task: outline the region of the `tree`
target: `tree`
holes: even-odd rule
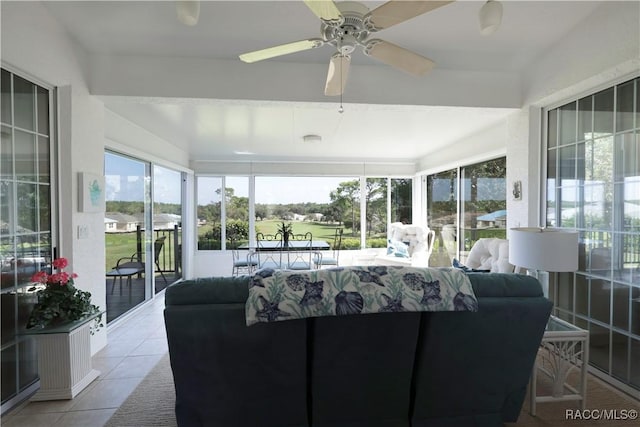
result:
[[[387,187],[387,182],[386,178],[368,178],[366,181],[366,207],[367,235],[370,236],[372,232],[376,232],[378,230],[383,232],[386,225]]]
[[[359,229],[359,221],[355,221],[359,218],[360,188],[359,180],[354,180],[340,183],[337,189],[331,192],[330,195],[331,204],[334,212],[339,212],[341,220],[346,226],[350,221],[352,230],[352,235],[355,235],[356,230]],[[350,213],[351,218],[350,220],[346,219]]]

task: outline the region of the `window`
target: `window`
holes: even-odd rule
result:
[[[437,234],[429,265],[433,267],[442,266],[449,267],[453,258],[457,258],[464,262],[468,252],[476,241],[481,238],[506,238],[506,157],[500,158],[458,168],[427,176],[427,212],[428,224]]]
[[[412,178],[367,178],[362,180],[358,177],[313,177],[231,176],[221,177],[197,176],[198,250],[221,250],[239,246],[251,241],[252,233],[274,233],[282,221],[291,222],[295,233],[302,232],[311,232],[314,239],[333,243],[336,228],[343,228],[342,249],[361,249],[361,233],[365,233],[366,247],[386,247],[387,220],[410,223],[412,216]],[[255,179],[255,201],[249,194],[250,179]],[[254,210],[254,230],[250,229],[249,213],[252,203]],[[364,192],[364,219],[362,215],[361,196]]]
[[[579,269],[577,273],[552,275],[550,283],[550,298],[554,300],[556,315],[590,331],[590,363],[607,375],[636,390],[640,389],[640,261],[640,79],[636,78],[547,111],[546,225],[579,230]]]

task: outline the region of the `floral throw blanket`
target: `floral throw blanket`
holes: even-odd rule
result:
[[[419,311],[477,311],[478,304],[467,275],[458,269],[381,266],[359,267],[353,266],[309,271],[307,272],[265,269],[260,270],[253,276],[249,285],[249,294],[245,309],[247,326],[260,322],[270,322],[311,317],[388,312]]]

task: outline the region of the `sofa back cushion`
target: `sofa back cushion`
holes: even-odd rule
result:
[[[176,416],[178,425],[193,426],[215,425],[244,427],[267,426],[308,426],[307,399],[307,326],[304,320],[257,325],[251,328],[245,326],[244,307],[249,277],[242,278],[215,278],[186,280],[170,285],[166,290],[164,316],[176,392]]]
[[[420,322],[420,313],[385,313],[381,314],[316,318],[310,320],[314,336],[310,358],[310,389],[312,425],[322,427],[341,427],[356,426],[379,427],[401,427],[409,425],[410,395],[415,352]]]
[[[500,425],[504,422],[516,422],[524,399],[533,363],[552,308],[552,303],[542,295],[541,286],[535,278],[522,275],[483,273],[470,273],[469,277],[478,299],[478,311],[457,313],[445,312],[430,313],[422,317],[421,334],[416,355],[415,388],[415,397],[412,426],[431,426],[435,418],[457,417],[451,425]]]

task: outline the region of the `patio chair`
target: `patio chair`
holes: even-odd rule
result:
[[[231,249],[233,261],[232,268],[232,275],[237,276],[241,274],[252,274],[258,265],[255,251],[251,249],[247,251],[239,249],[237,241],[233,238],[230,242],[229,247]]]
[[[287,248],[287,268],[291,270],[310,270],[316,266],[314,266],[313,257],[315,251],[312,250],[312,232],[308,232],[303,234],[292,234],[289,241],[290,244]]]
[[[281,233],[269,234],[257,233],[256,240],[257,245],[256,249],[258,268],[264,268],[281,269],[283,265],[283,252],[284,250],[282,234]]]
[[[131,292],[131,285],[132,277],[139,274],[145,273],[145,263],[140,258],[137,252],[128,257],[123,257],[117,260],[116,266],[106,273],[106,277],[112,277],[113,281],[111,293],[113,293],[116,282],[118,278],[120,282],[120,294],[122,290],[122,279],[126,278]],[[169,284],[160,267],[159,260],[159,255],[163,248],[166,236],[161,236],[154,241],[154,261],[156,269],[160,274],[166,284]]]
[[[334,237],[333,242],[331,246],[332,252],[331,256],[320,253],[315,257],[314,262],[317,268],[321,268],[324,266],[339,266],[339,255],[341,247],[343,231],[343,228],[336,228],[334,233]]]
[[[154,242],[154,262],[156,267],[156,271],[158,271],[166,284],[169,283],[164,275],[159,263],[159,258],[160,254],[163,249],[164,243],[166,239],[166,236],[162,236],[157,238]]]

